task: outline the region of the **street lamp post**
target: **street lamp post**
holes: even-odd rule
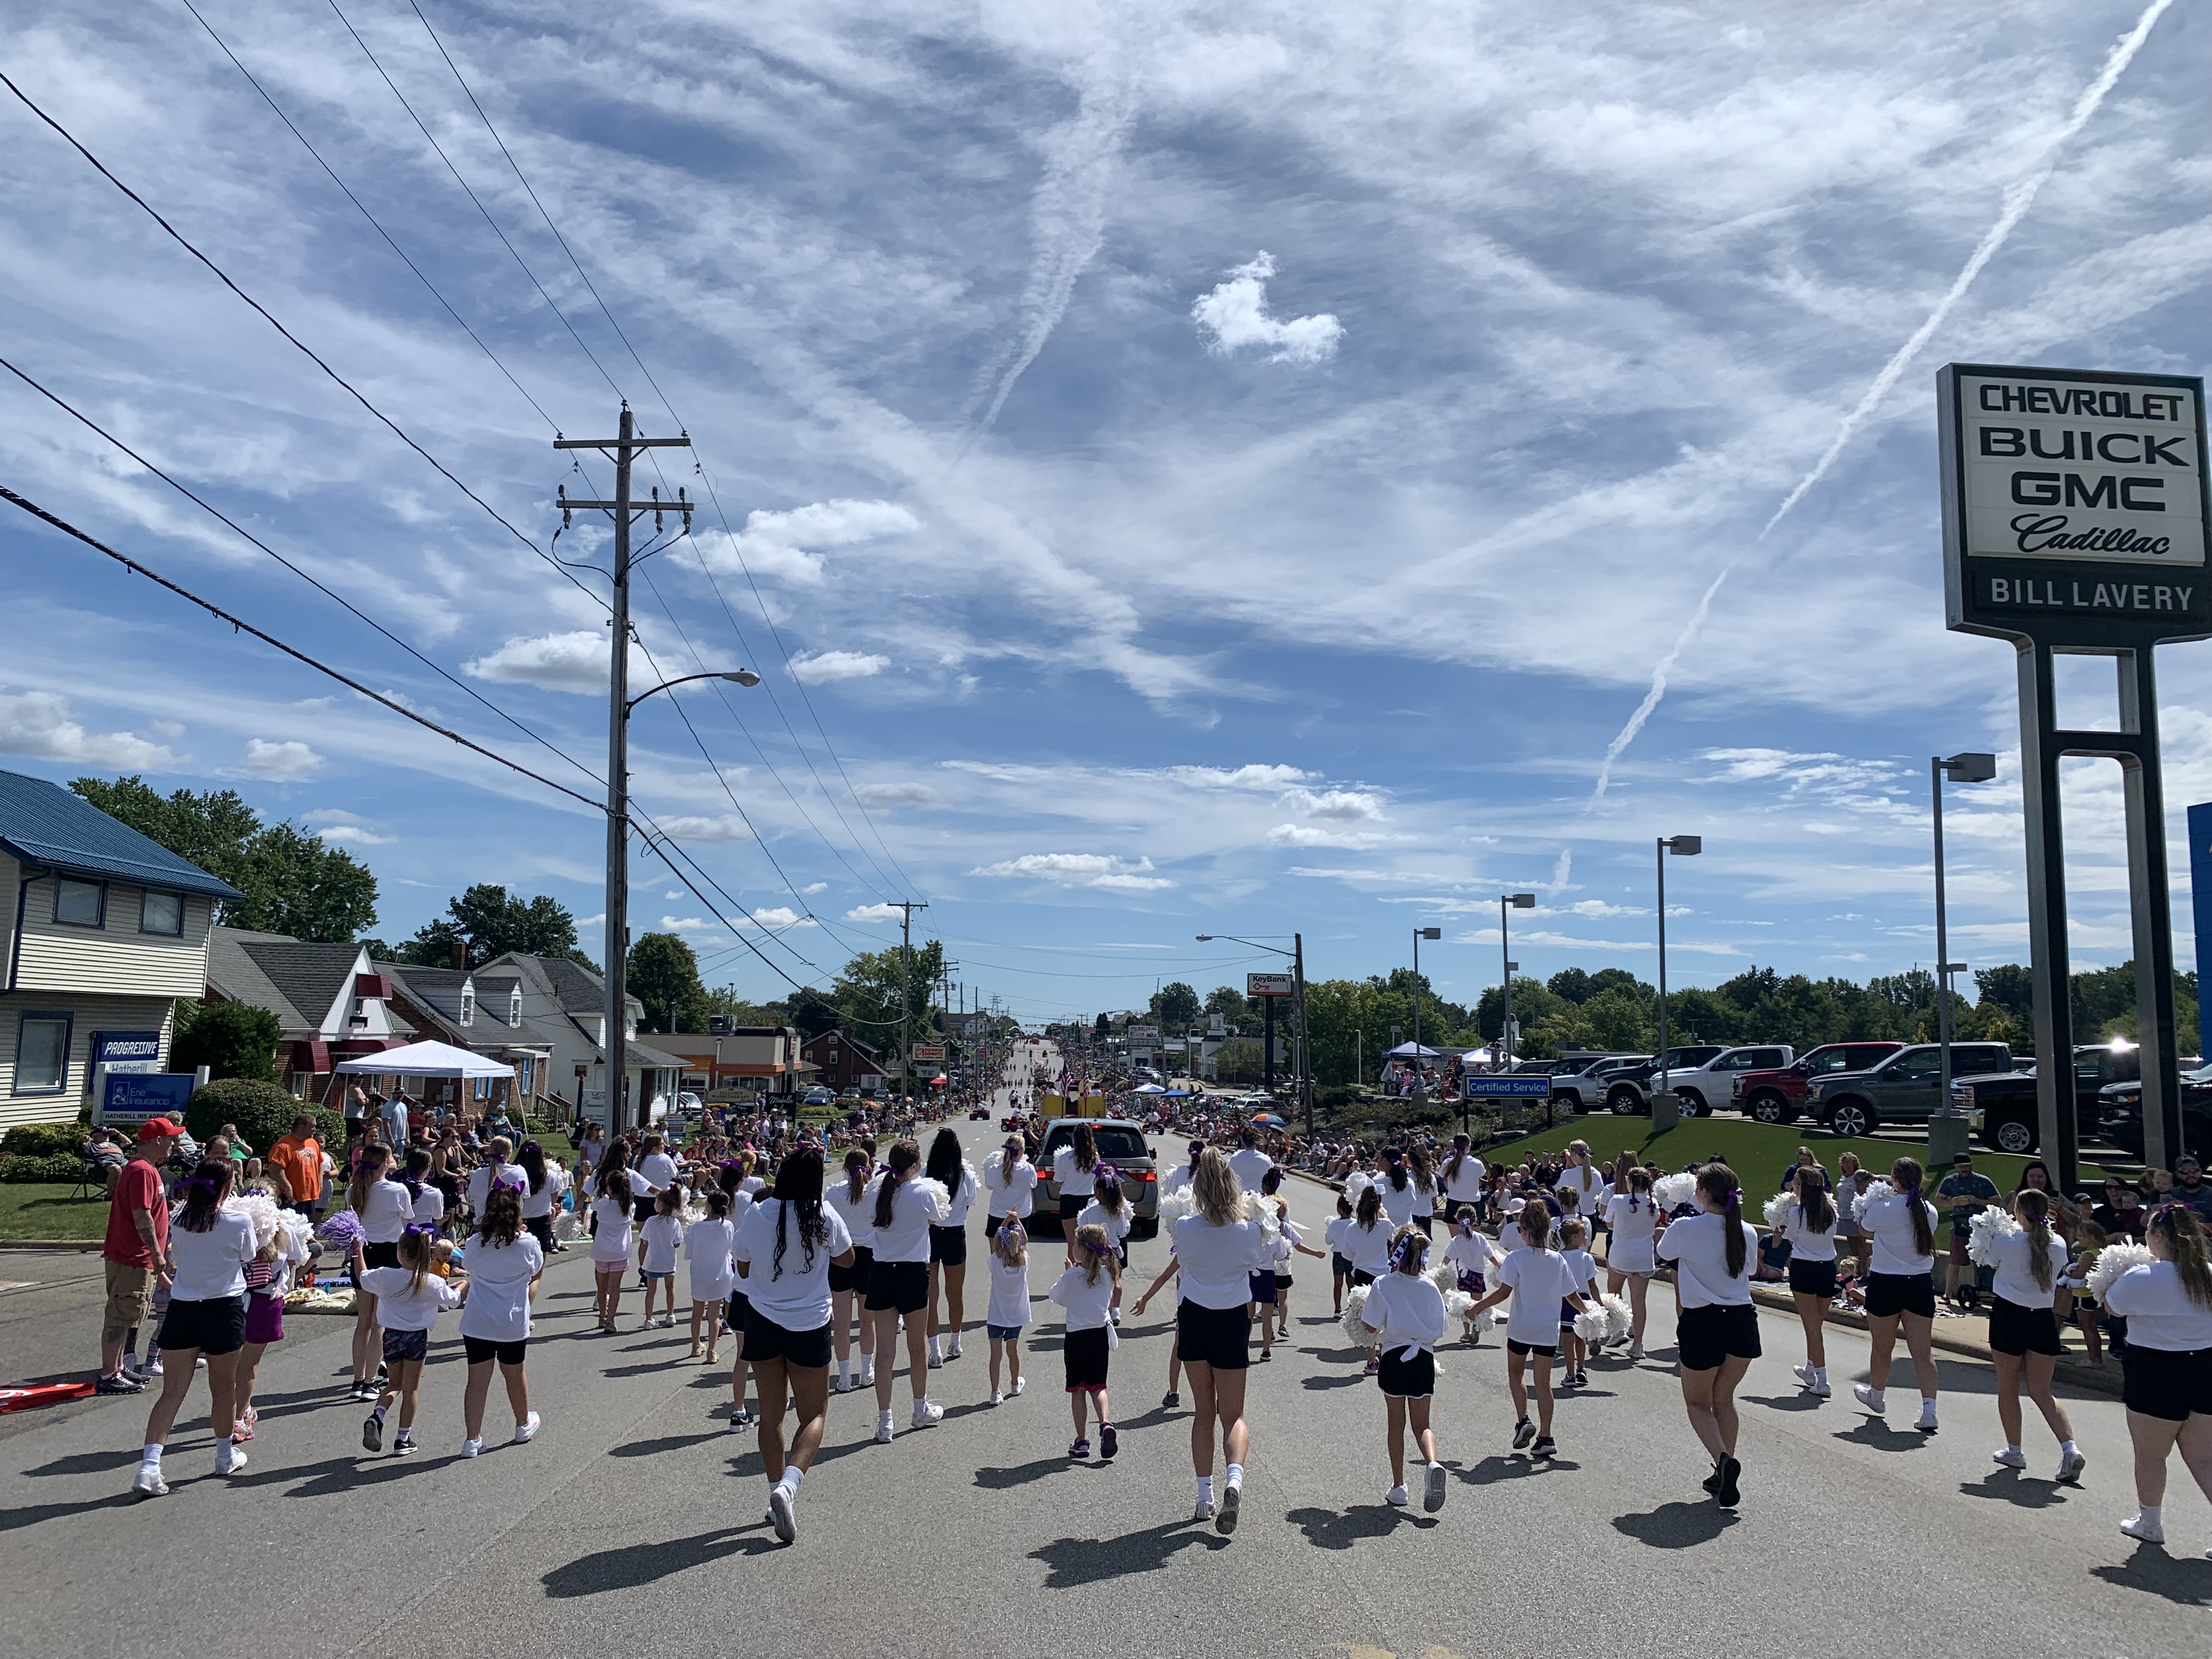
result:
[[[1503,971],[1504,999],[1500,1042],[1501,1069],[1510,1070],[1512,1063],[1512,975],[1517,965],[1510,958],[1508,915],[1510,908],[1533,908],[1535,901],[1534,893],[1516,893],[1498,896],[1501,909],[1501,957]]]
[[[1942,811],[1942,784],[1946,777],[1958,783],[1990,782],[1996,776],[1996,757],[1990,753],[1963,752],[1947,760],[1930,757],[1937,967],[1939,1039],[1939,1087],[1936,1112],[1947,1115],[1951,1110],[1953,1018],[1951,981],[1952,974],[1964,970],[1965,963],[1951,963],[1948,954]]]
[[[1413,1036],[1416,1075],[1421,1075],[1419,1065],[1421,1055],[1420,1025],[1423,999],[1419,964],[1419,945],[1424,939],[1434,941],[1441,939],[1441,928],[1435,927],[1416,927],[1413,931]]]
[[[1660,1058],[1660,1093],[1671,1091],[1670,1069],[1668,1064],[1668,1046],[1664,880],[1664,859],[1668,853],[1680,856],[1696,856],[1703,851],[1701,836],[1680,835],[1671,837],[1656,837],[1655,856],[1657,878],[1658,951],[1658,1003]]]
[[[1278,945],[1230,935],[1194,935],[1197,942],[1212,942],[1218,938],[1287,957],[1291,960],[1293,977],[1293,1079],[1301,1096],[1307,1136],[1313,1135],[1316,1105],[1307,1021],[1302,933],[1292,933],[1293,947],[1287,951]],[[1269,1017],[1265,1037],[1264,1073],[1272,1083],[1273,1050],[1273,999],[1265,1004]]]

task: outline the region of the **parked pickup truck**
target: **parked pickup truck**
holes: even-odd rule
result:
[[[1940,1048],[1929,1042],[1905,1047],[1868,1070],[1838,1072],[1812,1082],[1806,1109],[1832,1133],[1848,1138],[1869,1134],[1883,1123],[1923,1122],[1935,1115],[1940,1084]],[[2012,1072],[2014,1062],[2008,1045],[1979,1042],[1953,1043],[1953,1079]]]
[[[2138,1158],[2143,1156],[2144,1139],[2141,1110],[2141,1079],[2106,1085],[2100,1091],[2102,1139]],[[2212,1162],[2212,1066],[2199,1065],[2181,1073],[2183,1140],[2187,1151],[2202,1163]]]
[[[1650,1111],[1650,1092],[1662,1068],[1660,1059],[1648,1058],[1608,1076],[1603,1097],[1607,1109],[1615,1115],[1649,1115]],[[1699,1044],[1677,1047],[1667,1050],[1663,1061],[1672,1080],[1676,1083],[1729,1051],[1724,1046]]]
[[[1981,1115],[1980,1139],[1993,1150],[2014,1155],[2036,1152],[2039,1140],[2039,1115],[2035,1066],[2027,1062],[2003,1074],[1976,1075],[1964,1073],[1955,1061],[1959,1046],[1954,1044],[1954,1103],[1957,1109]],[[2135,1048],[2116,1049],[2103,1045],[2080,1045],[2075,1050],[2074,1097],[2077,1136],[2083,1139],[2103,1138],[2104,1087],[2116,1083],[2140,1080],[2139,1055]]]
[[[1744,1070],[1736,1076],[1732,1097],[1736,1108],[1759,1122],[1778,1125],[1792,1123],[1802,1115],[1813,1079],[1842,1071],[1867,1071],[1905,1045],[1895,1041],[1837,1042],[1823,1044],[1780,1067]]]
[[[1647,1062],[1650,1057],[1642,1054],[1617,1053],[1597,1056],[1554,1071],[1551,1079],[1551,1100],[1573,1112],[1585,1114],[1597,1111],[1606,1100],[1606,1088],[1614,1073]]]

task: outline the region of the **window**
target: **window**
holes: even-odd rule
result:
[[[149,890],[143,893],[139,930],[142,933],[180,936],[183,930],[184,901],[179,894]]]
[[[19,1021],[14,1091],[16,1095],[63,1092],[66,1087],[73,1017],[67,1014],[25,1012]]]
[[[53,918],[57,924],[94,928],[103,927],[106,892],[106,884],[58,878]]]
[[[522,1012],[522,996],[519,984],[510,989],[507,1020],[509,1027],[519,1027],[521,1023]]]
[[[472,1027],[475,1022],[476,1005],[475,993],[472,986],[465,986],[462,989],[460,1001],[459,1024],[465,1028]]]

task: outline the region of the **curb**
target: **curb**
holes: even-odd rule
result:
[[[14,1240],[0,1240],[0,1252],[11,1251],[78,1252],[96,1253],[104,1249],[105,1239],[17,1239]]]

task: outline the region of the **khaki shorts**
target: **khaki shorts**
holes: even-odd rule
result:
[[[106,1292],[106,1309],[103,1320],[103,1328],[122,1330],[146,1323],[150,1312],[155,1280],[155,1269],[104,1259]]]

